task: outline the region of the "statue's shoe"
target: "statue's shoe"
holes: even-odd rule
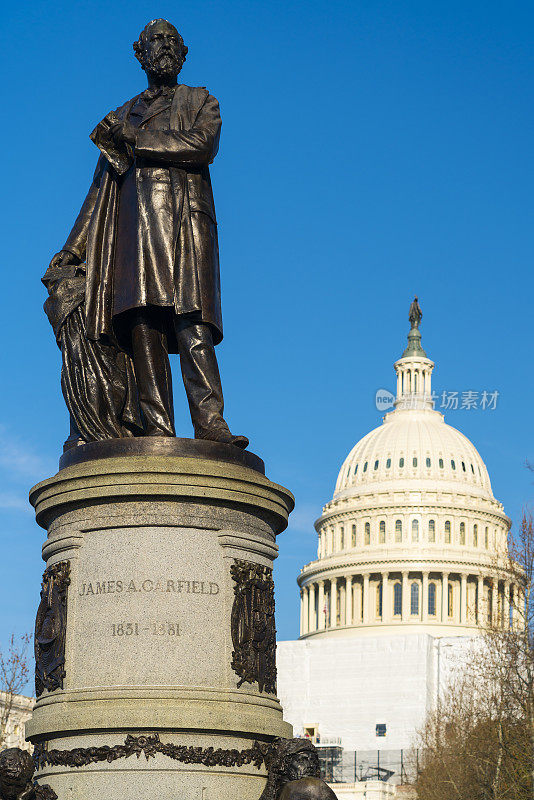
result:
[[[218,442],[231,444],[241,449],[246,449],[249,444],[249,440],[246,436],[240,435],[233,435],[228,429],[220,428],[209,430],[200,433],[196,433],[195,438]]]
[[[246,436],[242,435],[238,435],[234,436],[232,434],[232,439],[231,444],[241,449],[246,449],[249,444],[249,440]]]

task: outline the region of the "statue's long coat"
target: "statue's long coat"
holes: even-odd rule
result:
[[[204,89],[179,85],[168,100],[170,107],[170,128],[163,130],[138,129],[135,150],[135,173],[138,207],[138,235],[142,235],[141,226],[150,223],[150,213],[154,202],[153,185],[144,179],[139,164],[152,163],[169,169],[174,217],[172,234],[174,258],[172,307],[176,315],[195,313],[212,327],[215,344],[222,339],[222,325],[218,252],[215,211],[208,166],[217,154],[221,123],[217,100]],[[113,322],[113,285],[115,240],[120,192],[120,178],[105,158],[101,156],[88,194],[64,248],[82,259],[86,256],[87,274],[85,309],[87,337],[97,340],[113,338],[115,332]],[[120,118],[126,117],[136,101],[137,96],[116,111]],[[177,350],[171,335],[168,344],[170,352]],[[139,287],[150,298],[152,286]],[[150,271],[141,279],[151,281]],[[152,274],[157,275],[157,264],[153,265]]]

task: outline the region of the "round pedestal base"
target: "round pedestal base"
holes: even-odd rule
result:
[[[123,797],[133,800],[189,798],[193,800],[258,800],[265,781],[263,754],[273,737],[292,735],[276,696],[274,619],[272,564],[277,552],[275,535],[285,528],[293,500],[289,492],[263,476],[261,460],[229,445],[215,445],[229,450],[216,460],[205,457],[212,443],[178,440],[162,446],[138,439],[133,443],[94,443],[64,454],[59,474],[35,486],[30,495],[39,523],[49,532],[42,553],[47,563],[36,626],[38,700],[26,733],[37,749],[39,782],[50,784],[60,800]]]

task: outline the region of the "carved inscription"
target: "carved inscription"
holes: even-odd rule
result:
[[[150,624],[145,624],[137,622],[119,622],[111,625],[111,635],[120,637],[123,636],[139,636],[148,633],[154,636],[181,636],[180,624],[174,622],[153,622]]]
[[[217,596],[221,590],[217,583],[208,581],[179,579],[158,579],[149,577],[142,579],[120,579],[85,582],[81,583],[78,592],[80,597],[92,597],[108,595],[116,595],[136,593],[149,594],[157,592],[168,594]]]
[[[36,664],[35,673],[35,681],[36,695],[40,696],[45,689],[51,692],[59,688],[63,688],[63,680],[65,676],[65,647],[67,612],[67,590],[70,583],[70,561],[56,563],[45,570],[42,581],[41,598],[36,618],[34,643]]]
[[[231,631],[233,647],[232,660],[232,668],[240,678],[237,686],[240,687],[244,682],[257,683],[260,692],[276,693],[276,642],[274,588],[272,569],[255,563],[238,560],[231,566],[231,573],[234,583],[234,599],[231,618]]]

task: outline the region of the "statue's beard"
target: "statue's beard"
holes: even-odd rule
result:
[[[164,80],[175,79],[182,67],[183,63],[182,58],[174,53],[168,52],[164,52],[153,55],[145,54],[142,65],[143,69],[153,78],[160,81]]]

